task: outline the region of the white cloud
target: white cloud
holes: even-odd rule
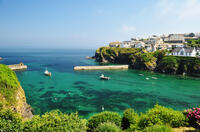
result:
[[[198,0],[184,0],[184,3],[181,9],[178,13],[179,18],[183,20],[191,19],[195,20],[196,19],[200,20],[199,18],[200,14],[200,1]]]
[[[123,34],[124,33],[129,34],[134,34],[132,33],[136,32],[136,28],[133,26],[123,25],[121,30]]]
[[[170,17],[168,16],[174,17],[178,20],[188,20],[192,19],[198,21],[200,20],[199,14],[200,16],[200,0],[160,0],[158,4],[158,11],[160,15],[161,16],[166,17]]]
[[[176,0],[160,0],[158,6],[159,4],[159,8],[161,9],[159,13],[161,14],[159,15],[166,15],[171,12],[171,9],[172,11],[175,6],[175,4]]]

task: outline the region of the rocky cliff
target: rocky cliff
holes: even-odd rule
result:
[[[20,84],[15,73],[9,68],[5,65],[0,64],[0,109],[11,109],[16,112],[19,113],[20,113],[21,116],[25,118],[32,118],[33,116],[32,112],[30,111],[32,110],[30,105],[27,104],[25,95],[24,91],[20,85]]]
[[[98,49],[97,48],[95,55],[96,61],[102,63],[107,63],[124,64],[129,64],[130,67],[134,69],[152,70],[154,70],[156,67],[156,60],[157,60],[153,55],[146,52],[147,51],[143,49],[125,48],[117,48],[113,47],[113,48],[106,47],[102,47]]]
[[[147,70],[161,73],[170,74],[190,75],[195,76],[200,76],[200,58],[192,57],[169,56],[166,55],[168,51],[164,50],[160,50],[152,53],[147,52],[145,49],[125,48],[123,48],[111,47],[113,48],[107,47],[102,47],[98,49],[97,48],[95,55],[96,61],[102,63],[107,64],[111,63],[116,64],[128,64],[130,68],[135,69]]]

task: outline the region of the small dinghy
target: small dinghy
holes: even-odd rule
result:
[[[152,77],[152,79],[156,79],[155,80],[159,78],[155,77]]]
[[[111,77],[106,77],[102,74],[100,77],[100,79],[105,80],[109,80],[110,78]]]
[[[51,72],[48,71],[46,67],[46,71],[45,69],[44,75],[49,76],[51,76]]]

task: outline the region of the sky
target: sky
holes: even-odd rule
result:
[[[152,35],[159,35],[173,33],[181,33],[200,32],[200,0],[0,0],[0,48],[61,48],[72,49],[77,48],[90,49],[94,49],[107,44],[112,41],[119,41],[130,40],[130,38],[141,37],[148,37]]]

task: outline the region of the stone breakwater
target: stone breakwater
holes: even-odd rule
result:
[[[9,68],[14,71],[17,70],[26,70],[27,69],[27,65],[25,65],[22,63],[19,64],[9,65],[8,66]]]
[[[130,67],[127,65],[117,65],[115,66],[76,66],[75,65],[74,70],[112,70],[123,69],[127,69]]]

